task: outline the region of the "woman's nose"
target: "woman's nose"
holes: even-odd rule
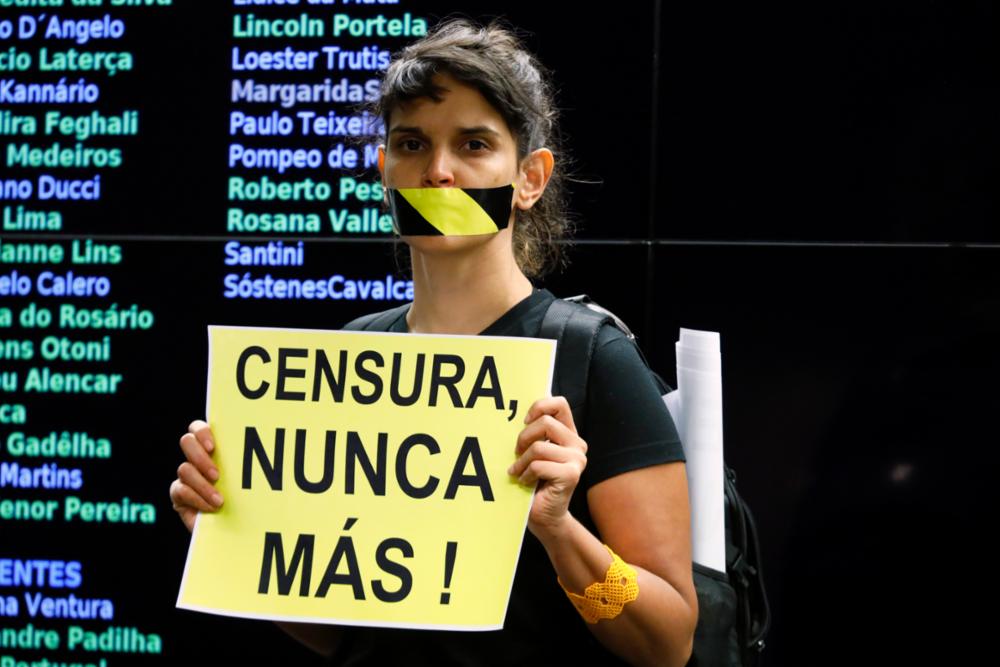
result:
[[[450,187],[454,186],[454,176],[450,158],[447,149],[441,148],[431,152],[428,163],[426,164],[423,176],[423,187]]]

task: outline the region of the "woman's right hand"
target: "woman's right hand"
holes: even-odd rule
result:
[[[215,512],[223,503],[223,499],[213,485],[219,478],[219,471],[212,461],[211,454],[214,450],[214,440],[208,424],[201,420],[195,420],[189,426],[188,432],[180,438],[180,446],[186,458],[177,470],[177,479],[172,482],[169,494],[174,508],[189,531],[193,530],[194,523],[198,512]]]

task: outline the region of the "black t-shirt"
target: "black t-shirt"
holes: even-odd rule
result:
[[[623,664],[596,640],[558,585],[556,575],[541,544],[530,532],[526,532],[503,630],[488,632],[434,631],[344,627],[345,637],[331,663],[341,665],[388,665],[398,661],[409,666],[482,665],[608,665]],[[616,327],[607,325],[601,328],[591,364],[584,424],[577,424],[578,432],[588,445],[588,462],[569,507],[573,515],[600,538],[587,507],[587,489],[618,474],[660,463],[685,460],[673,423],[655,385],[631,341]],[[484,330],[479,335],[537,337],[547,308],[555,297],[547,290],[537,289]],[[387,331],[407,333],[407,323],[403,312]]]

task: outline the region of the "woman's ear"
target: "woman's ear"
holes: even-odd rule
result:
[[[541,197],[554,169],[554,157],[550,149],[541,148],[532,152],[521,161],[519,177],[519,182],[515,188],[515,205],[522,210],[529,210],[537,200]]]

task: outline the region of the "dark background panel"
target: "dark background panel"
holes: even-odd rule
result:
[[[656,149],[661,158],[657,179],[656,236],[662,238],[801,241],[998,241],[992,184],[996,179],[996,74],[994,41],[986,35],[994,12],[989,2],[854,3],[663,4],[660,76],[662,127]]]
[[[995,252],[973,249],[709,247],[657,247],[655,282],[673,284],[671,307],[656,309],[656,340],[675,340],[678,326],[721,331],[724,372],[726,459],[737,471],[741,490],[759,519],[765,570],[775,620],[768,663],[832,665],[864,661],[948,661],[973,655],[970,644],[951,642],[928,646],[918,636],[957,637],[983,625],[967,615],[942,612],[970,608],[984,590],[957,582],[971,559],[985,553],[988,506],[985,494],[998,461],[988,439],[1000,399],[993,380],[998,370],[994,345],[999,327]],[[671,347],[655,347],[653,367],[672,368]],[[830,633],[839,628],[843,642],[832,641]]]
[[[570,162],[569,167],[572,178],[569,189],[573,210],[579,215],[577,236],[582,239],[640,239],[648,236],[650,210],[649,173],[653,148],[648,139],[658,124],[653,116],[654,92],[653,2],[624,3],[609,14],[570,11],[564,7],[550,13],[535,31],[538,57],[554,71],[563,115],[562,128]]]
[[[579,245],[569,250],[570,264],[563,274],[551,277],[544,281],[544,286],[560,297],[587,294],[595,301],[616,313],[637,336],[644,337],[647,331],[646,322],[646,309],[649,297],[647,281],[650,260],[647,245],[626,243],[617,244],[589,243]],[[601,280],[594,280],[599,275]]]

